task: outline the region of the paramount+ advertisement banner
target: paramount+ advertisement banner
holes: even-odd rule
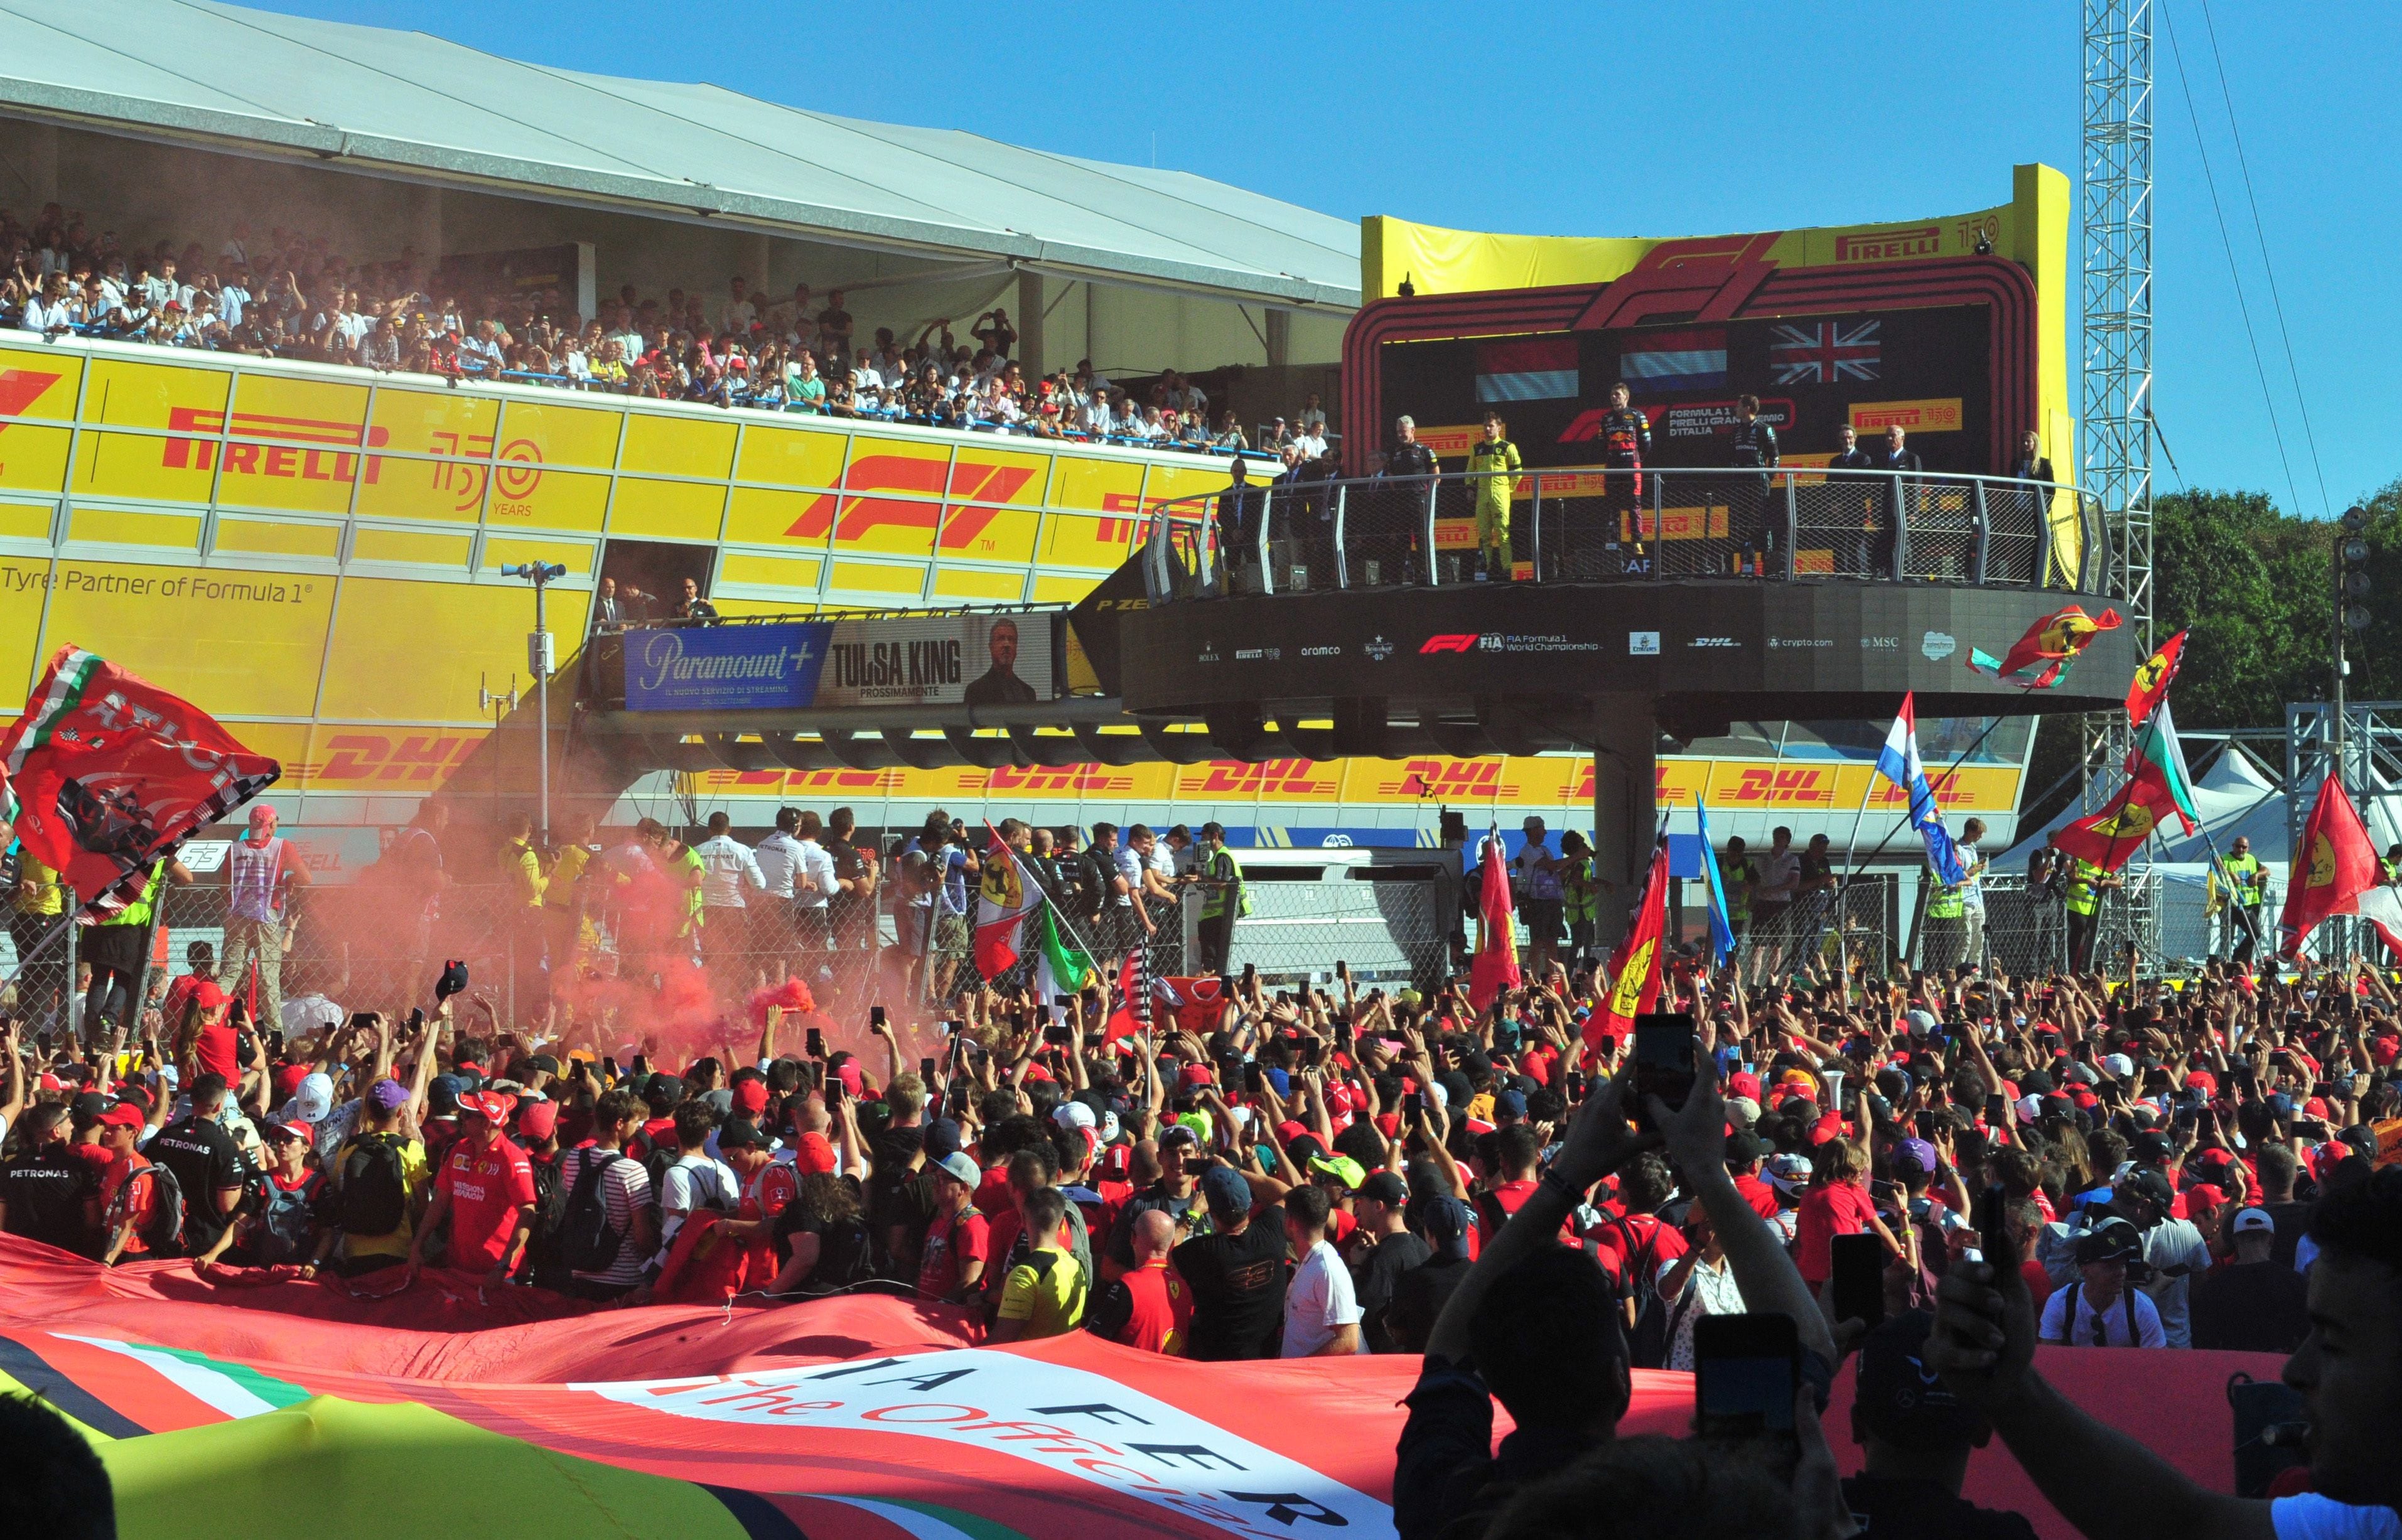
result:
[[[966,706],[973,708],[1029,705],[1056,698],[1061,641],[1060,616],[971,613],[918,619],[854,620],[676,627],[626,633],[623,658],[626,706],[635,711],[746,711],[890,706]]]

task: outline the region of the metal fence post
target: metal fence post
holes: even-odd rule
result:
[[[1650,512],[1648,535],[1638,528],[1638,539],[1648,539],[1650,546],[1650,575],[1654,583],[1662,580],[1664,564],[1664,543],[1662,523],[1662,489],[1663,476],[1655,473],[1650,479]],[[1703,532],[1706,537],[1708,527],[1708,502],[1706,489],[1704,494],[1703,519]],[[1636,514],[1638,521],[1643,517],[1639,505]]]
[[[1971,582],[1981,585],[1986,584],[1990,529],[1985,481],[1981,476],[1973,482],[1975,547],[1973,552]]]
[[[1348,482],[1336,486],[1333,525],[1333,535],[1336,586],[1340,589],[1348,589],[1347,564],[1347,538],[1346,520]]]
[[[1530,513],[1532,523],[1531,556],[1531,575],[1534,582],[1542,583],[1544,573],[1540,478],[1537,475],[1533,480]],[[1514,496],[1514,480],[1502,473],[1507,493]]]
[[[1798,498],[1795,474],[1788,470],[1783,476],[1785,485],[1783,578],[1789,582],[1796,576],[1798,560]]]
[[[1888,472],[1888,491],[1894,527],[1892,581],[1901,581],[1908,571],[1910,533],[1909,501],[1906,486],[1900,472]]]
[[[1271,488],[1263,500],[1256,542],[1256,557],[1262,594],[1271,595],[1276,592],[1269,558],[1272,543],[1270,533],[1279,500],[1276,489]]]
[[[1427,581],[1429,585],[1440,584],[1440,566],[1436,543],[1437,507],[1440,484],[1440,475],[1429,477],[1424,511],[1424,547],[1427,568]]]
[[[61,1014],[58,1028],[62,1037],[79,1037],[75,1028],[75,1004],[76,994],[80,928],[74,924],[78,906],[72,886],[62,879],[59,884],[63,901],[62,912],[67,921],[64,969],[59,998]],[[89,1024],[96,1030],[97,1022]]]

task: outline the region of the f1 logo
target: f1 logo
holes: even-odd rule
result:
[[[1465,653],[1472,648],[1479,639],[1479,634],[1448,634],[1430,637],[1424,642],[1419,650],[1421,655],[1453,653]]]

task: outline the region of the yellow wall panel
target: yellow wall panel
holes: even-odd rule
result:
[[[734,423],[637,412],[628,415],[618,466],[620,470],[697,477],[725,478],[731,470],[737,430]]]
[[[1025,562],[1031,561],[1042,515],[1032,508],[953,503],[946,509],[939,543],[944,557],[959,556],[980,560]]]
[[[1042,603],[1073,603],[1081,601],[1100,581],[1097,575],[1058,575],[1038,572],[1034,578],[1030,602]]]
[[[765,488],[738,485],[731,491],[725,528],[726,541],[760,544],[790,544],[822,550],[827,544],[831,523],[830,511],[836,499],[834,493]]]
[[[612,535],[665,538],[715,543],[720,537],[727,488],[721,485],[665,481],[622,476],[617,480],[608,527]]]
[[[768,428],[751,423],[742,431],[736,480],[781,488],[833,488],[838,487],[849,439],[841,433],[798,429]]]
[[[48,541],[50,537],[54,509],[52,505],[0,502],[0,537],[18,539]]]
[[[522,680],[526,670],[525,635],[532,629],[533,599],[531,585],[467,584],[351,576],[344,579],[324,694],[324,715],[366,722],[441,722],[476,720],[479,675],[504,682],[514,673]],[[551,605],[552,630],[566,638],[580,635],[582,625],[565,625],[562,604]]]
[[[1117,569],[1130,554],[1138,521],[1130,517],[1097,517],[1054,512],[1045,521],[1039,560],[1043,569],[1066,567],[1108,571]]]
[[[236,384],[234,431],[246,436],[312,442],[331,439],[354,447],[361,445],[369,392],[364,385],[261,372],[240,375]]]
[[[806,542],[831,529],[835,549],[921,557],[932,554],[944,495],[953,485],[953,446],[940,442],[914,442],[861,436],[855,439],[843,478],[846,494],[838,499],[827,494],[810,500],[788,537]],[[990,468],[969,472],[970,478],[980,486],[991,480]]]
[[[769,557],[728,552],[721,557],[717,575],[718,582],[780,586],[813,594],[818,586],[821,565],[818,558]]]
[[[591,572],[595,546],[580,542],[553,541],[488,534],[484,550],[485,571],[535,561],[564,565],[571,575],[587,575]]]
[[[724,598],[712,596],[711,601],[723,616],[730,618],[766,615],[806,616],[816,613],[818,608],[815,604],[797,600],[791,602],[754,599]]]
[[[44,594],[50,581],[50,563],[46,560],[0,557],[0,698],[12,713],[31,690],[38,653]]]
[[[97,432],[86,429],[76,445],[69,491],[85,495],[135,499],[199,505],[209,502],[215,477],[214,461],[218,444],[214,439],[171,438]],[[262,447],[253,445],[242,447],[255,451]]]
[[[334,559],[338,556],[340,530],[339,525],[251,519],[225,516],[218,520],[214,541],[214,551],[270,554]]]
[[[490,732],[478,727],[340,723],[321,722],[311,725],[306,752],[285,764],[286,780],[305,789],[332,791],[381,791],[399,794],[424,794],[446,783]]]
[[[0,420],[0,488],[55,493],[63,490],[72,436],[70,429],[36,426],[27,422]],[[7,389],[6,378],[0,378],[0,392]]]
[[[531,470],[516,461],[504,461],[498,468],[486,515],[488,524],[553,529],[598,533],[602,529],[609,502],[611,481],[603,474],[568,472],[552,469]]]
[[[1141,462],[1109,460],[1063,453],[1055,460],[1048,500],[1053,506],[1132,515],[1139,507],[1146,467]]]
[[[70,642],[87,646],[211,711],[232,715],[308,716],[312,712],[336,584],[334,578],[213,568],[68,560],[60,562],[42,648],[44,654]]]
[[[90,363],[83,394],[81,417],[83,422],[214,433],[220,431],[233,375],[221,369],[95,357]]]
[[[1022,571],[994,571],[945,566],[936,571],[933,591],[934,598],[1014,602],[1021,598],[1025,586],[1025,577]]]
[[[891,565],[835,559],[829,587],[837,590],[891,595],[917,596],[924,590],[924,572],[922,568],[898,564]]]
[[[51,349],[0,347],[0,424],[14,419],[68,422],[74,419],[77,387],[84,368],[81,356]]]
[[[548,402],[510,400],[504,406],[501,437],[504,447],[521,442],[531,447],[543,465],[604,470],[614,465],[624,415],[620,411],[587,408]]]
[[[351,550],[353,561],[401,562],[465,569],[472,547],[472,535],[364,528],[357,529]]]
[[[473,521],[481,510],[491,472],[485,462],[492,454],[499,403],[457,392],[383,389],[377,392],[367,431],[367,447],[435,457],[429,460],[404,459],[389,453],[373,461],[358,491],[357,512],[366,516],[425,520]]]
[[[189,549],[197,551],[203,519],[199,514],[154,513],[77,507],[71,511],[69,536],[70,541],[90,541]]]
[[[1228,461],[1223,459],[1191,457],[1191,463],[1152,464],[1141,494],[1144,507],[1154,507],[1167,500],[1215,492],[1232,484]]]

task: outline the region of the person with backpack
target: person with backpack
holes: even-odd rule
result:
[[[449,1266],[467,1272],[485,1272],[488,1287],[504,1285],[520,1260],[532,1226],[535,1193],[530,1157],[503,1132],[517,1097],[502,1093],[475,1090],[458,1098],[458,1135],[442,1161],[423,1223],[419,1226],[407,1259],[407,1276],[412,1283],[421,1270],[424,1244],[447,1217],[450,1222],[447,1258]]]
[[[2130,1286],[2130,1264],[2142,1261],[2142,1240],[2131,1224],[2114,1216],[2078,1236],[2074,1246],[2080,1277],[2050,1295],[2041,1313],[2037,1340],[2044,1343],[2078,1346],[2161,1348],[2168,1344],[2159,1312],[2143,1290]]]
[[[709,1154],[706,1148],[720,1123],[714,1108],[707,1102],[694,1097],[676,1107],[672,1118],[676,1148],[671,1158],[658,1166],[646,1160],[645,1174],[651,1176],[657,1204],[659,1243],[649,1274],[656,1279],[686,1220],[698,1210],[730,1216],[737,1212],[742,1193],[735,1173],[725,1162]]]
[[[103,1147],[109,1153],[110,1163],[101,1181],[106,1242],[101,1260],[109,1267],[123,1259],[141,1260],[178,1255],[182,1220],[181,1191],[171,1170],[152,1163],[141,1151],[139,1142],[148,1124],[141,1107],[122,1099],[102,1113],[97,1123]]]
[[[522,1101],[518,1108],[516,1143],[528,1154],[535,1194],[530,1236],[517,1281],[558,1292],[566,1291],[566,1271],[559,1259],[566,1194],[560,1178],[561,1152],[559,1132],[559,1102],[540,1098]]]
[[[258,1202],[243,1218],[228,1259],[240,1265],[267,1267],[301,1264],[306,1275],[314,1275],[307,1262],[315,1255],[318,1225],[316,1217],[324,1175],[308,1162],[314,1143],[311,1125],[297,1121],[269,1121],[263,1131],[267,1164],[254,1190]]]
[[[221,1121],[229,1089],[226,1077],[209,1072],[192,1081],[188,1113],[152,1134],[145,1151],[153,1163],[170,1169],[181,1191],[183,1254],[201,1262],[216,1260],[231,1244],[236,1214],[253,1170],[233,1135]]]
[[[360,1128],[341,1146],[331,1167],[324,1197],[327,1207],[315,1261],[321,1269],[330,1255],[340,1276],[352,1279],[406,1264],[412,1249],[416,1218],[422,1208],[431,1173],[423,1145],[406,1118],[411,1100],[411,1089],[388,1077],[372,1082],[359,1107]]]
[[[612,1302],[624,1299],[641,1285],[643,1267],[656,1251],[656,1225],[651,1205],[651,1183],[642,1163],[624,1153],[626,1142],[643,1120],[645,1105],[622,1087],[601,1093],[594,1107],[591,1142],[571,1148],[561,1163],[561,1180],[568,1196],[562,1219],[561,1248],[570,1276],[570,1293],[587,1300]]]

